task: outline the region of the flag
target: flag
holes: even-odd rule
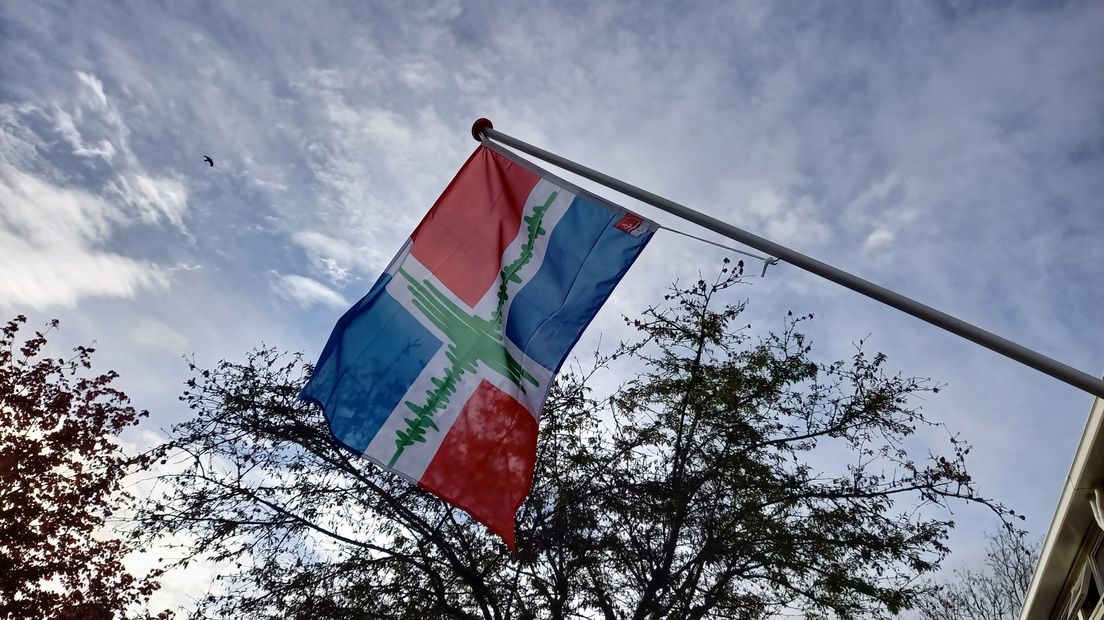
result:
[[[496,147],[480,146],[470,157],[369,292],[338,321],[300,398],[319,403],[335,439],[348,449],[402,475],[484,523],[514,550],[514,516],[529,491],[535,463],[538,421],[544,399],[555,374],[577,340],[654,233],[655,224],[566,183]]]

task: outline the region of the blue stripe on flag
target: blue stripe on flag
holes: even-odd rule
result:
[[[653,233],[649,230],[637,238],[613,227],[620,216],[582,196],[577,196],[551,233],[542,266],[530,281],[516,294],[509,311],[506,328],[507,337],[528,356],[549,370],[557,371],[563,360]]]
[[[300,396],[316,402],[323,407],[332,432],[339,441],[355,452],[364,452],[375,435],[442,343],[388,293],[385,289],[392,276],[384,273],[365,297],[340,319],[334,330],[309,383]]]

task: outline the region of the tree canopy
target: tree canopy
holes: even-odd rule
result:
[[[849,360],[816,362],[802,327],[812,316],[787,316],[783,331],[756,338],[739,321],[745,303],[733,300],[742,269],[727,263],[716,279],[672,287],[662,302],[627,320],[639,337],[597,357],[593,367],[562,370],[543,409],[534,486],[517,516],[518,552],[514,555],[477,523],[417,487],[340,448],[332,441],[320,412],[296,398],[311,369],[300,356],[261,348],[240,362],[224,361],[209,369],[192,364],[194,374],[182,398],[196,415],[174,429],[172,441],[161,450],[179,469],[163,479],[166,497],[141,515],[147,537],[177,535],[186,557],[225,562],[220,587],[194,609],[195,617],[364,619],[373,618],[555,619],[766,618],[775,613],[798,612],[809,618],[856,618],[893,613],[914,605],[947,552],[948,502],[977,503],[1006,520],[1011,512],[978,494],[964,464],[969,446],[951,434],[944,454],[910,455],[908,443],[920,427],[937,425],[916,406],[916,396],[938,390],[930,381],[888,372],[885,355],[865,353],[860,343]],[[635,377],[606,393],[598,390],[595,375],[610,367]]]
[[[118,435],[148,413],[132,408],[125,393],[111,386],[118,376],[113,370],[99,375],[91,373],[93,348],[78,346],[70,359],[44,356],[49,328],[20,343],[18,334],[27,317],[17,316],[0,330],[0,481],[0,618],[56,620],[93,620],[145,616],[142,606],[156,587],[155,574],[138,577],[125,570],[122,559],[131,548],[126,540],[104,536],[106,523],[128,500],[121,481],[130,472],[147,465],[151,456],[128,456],[119,445]]]

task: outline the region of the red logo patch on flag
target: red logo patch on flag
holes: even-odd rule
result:
[[[645,231],[644,220],[640,217],[630,213],[627,213],[613,226],[617,229],[636,237],[641,235]]]

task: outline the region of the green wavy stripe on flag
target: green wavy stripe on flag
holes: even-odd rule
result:
[[[523,283],[518,272],[532,260],[536,238],[548,234],[541,225],[544,216],[559,193],[553,191],[543,205],[534,206],[533,212],[522,219],[526,224],[526,241],[522,244],[520,256],[500,271],[496,307],[489,319],[468,313],[444,294],[428,279],[418,280],[400,267],[399,272],[408,282],[408,289],[413,295],[412,304],[444,333],[449,342],[445,355],[449,363],[442,376],[430,378],[434,387],[426,391],[426,400],[421,405],[407,400],[404,404],[415,416],[404,418],[407,428],[396,430],[396,451],[387,465],[393,467],[405,449],[417,442],[425,442],[426,430],[440,431],[432,417],[439,411],[445,408],[464,374],[475,371],[479,363],[505,377],[524,392],[524,381],[538,387],[539,382],[510,355],[503,342],[503,310],[509,298],[509,286]]]

